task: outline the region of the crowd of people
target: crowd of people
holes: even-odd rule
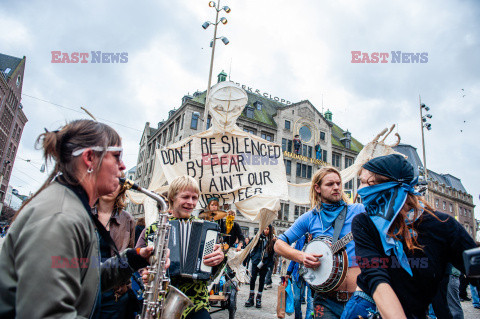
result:
[[[242,264],[250,270],[249,295],[244,306],[261,308],[264,289],[272,288],[272,273],[281,272],[293,286],[295,319],[303,318],[301,303],[306,303],[305,318],[426,318],[427,314],[439,318],[464,318],[459,301],[467,299],[466,290],[469,284],[475,307],[480,308],[478,297],[478,281],[464,276],[463,251],[476,247],[475,242],[454,218],[434,210],[415,189],[417,181],[413,167],[402,155],[388,155],[374,158],[364,164],[359,174],[360,186],[358,192],[362,203],[350,204],[344,193],[341,174],[334,167],[323,167],[312,176],[310,194],[311,209],[299,217],[287,231],[277,237],[272,224],[262,230],[255,245]],[[125,188],[118,183],[124,169],[120,135],[107,125],[92,120],[76,120],[55,131],[47,131],[39,136],[37,142],[43,150],[45,159],[55,161],[54,169],[43,185],[16,213],[0,253],[0,318],[80,317],[85,318],[133,318],[141,309],[136,293],[132,289],[132,276],[138,271],[147,285],[151,277],[147,268],[154,248],[149,243],[159,227],[157,222],[146,227],[143,219],[136,221],[125,209]],[[229,268],[225,265],[227,249],[243,250],[252,240],[244,236],[233,211],[227,211],[228,218],[216,220],[224,245],[215,244],[211,253],[203,257],[203,264],[212,268],[212,275]],[[191,221],[197,219],[193,214],[201,192],[197,181],[190,176],[179,176],[170,183],[167,195],[169,220]],[[170,283],[191,300],[192,304],[183,311],[182,319],[197,319],[210,318],[208,281],[174,276]],[[345,266],[341,277],[332,289],[325,289],[309,282],[306,271],[316,271],[329,262],[328,258],[339,258]],[[346,242],[335,257],[305,250],[312,242],[329,238],[332,244],[353,234],[353,240]],[[220,199],[211,197],[204,212],[218,212]],[[170,262],[168,256],[163,268],[168,269]]]

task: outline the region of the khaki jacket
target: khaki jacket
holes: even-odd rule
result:
[[[102,290],[111,289],[114,285],[127,282],[132,273],[132,268],[121,262],[133,259],[134,250],[126,250],[120,254],[122,261],[112,257],[100,266],[99,239],[96,229],[84,205],[89,205],[86,195],[82,189],[83,198],[66,186],[54,182],[34,198],[21,212],[13,223],[5,239],[0,256],[0,318],[90,318],[97,302],[100,288],[100,277]]]

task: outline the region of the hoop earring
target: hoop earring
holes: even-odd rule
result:
[[[87,173],[90,174],[93,172],[93,168],[91,167],[90,166],[87,170]]]

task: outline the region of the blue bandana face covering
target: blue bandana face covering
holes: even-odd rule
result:
[[[388,231],[396,217],[401,210],[406,200],[408,193],[418,195],[413,187],[419,179],[415,179],[409,184],[394,181],[370,186],[359,189],[358,193],[361,197],[367,213],[379,232],[385,254],[391,256],[392,252],[397,258],[401,266],[413,277],[413,274],[404,250],[402,242],[387,235]]]
[[[346,203],[342,200],[337,203],[333,204],[328,204],[322,203],[320,208],[320,212],[316,207],[314,213],[319,215],[320,218],[323,226],[323,231],[325,231],[332,226],[333,223],[337,217],[346,205]]]

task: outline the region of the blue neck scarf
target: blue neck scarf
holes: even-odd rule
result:
[[[358,193],[361,197],[367,213],[379,232],[385,254],[389,256],[393,253],[396,257],[402,267],[413,277],[413,274],[404,250],[402,242],[387,235],[388,231],[396,217],[401,210],[406,200],[408,193],[418,195],[413,187],[419,179],[415,179],[409,184],[394,181],[370,186],[359,189]]]
[[[315,208],[314,213],[319,215],[321,219],[323,227],[323,231],[325,231],[332,226],[333,223],[337,217],[346,205],[346,203],[342,200],[337,203],[333,204],[328,204],[322,203],[320,208],[320,212],[317,208]]]

